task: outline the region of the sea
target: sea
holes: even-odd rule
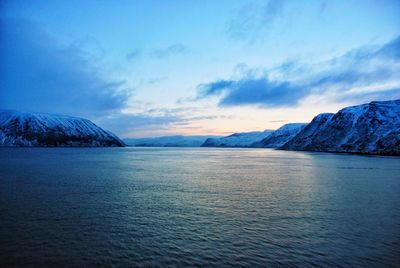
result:
[[[400,158],[344,154],[281,151],[271,149],[179,148],[126,147],[122,148],[0,148],[0,267],[312,267],[400,267]]]

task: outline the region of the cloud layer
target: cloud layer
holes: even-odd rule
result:
[[[223,79],[204,84],[198,86],[198,99],[214,96],[221,96],[219,106],[254,105],[266,107],[277,107],[294,106],[309,96],[331,94],[335,100],[340,101],[356,97],[366,100],[371,98],[380,99],[400,97],[400,36],[390,42],[380,47],[364,47],[351,51],[340,57],[314,65],[303,64],[299,62],[287,62],[275,68],[269,69],[262,75],[256,76],[250,71],[240,79]]]
[[[85,116],[99,115],[119,110],[125,106],[129,95],[124,88],[124,82],[105,79],[101,76],[84,52],[75,45],[67,46],[59,44],[42,26],[25,20],[1,19],[0,78],[0,108],[56,113],[62,113]]]
[[[95,65],[95,61],[78,42],[68,45],[61,44],[41,25],[26,20],[1,18],[0,72],[0,108],[5,109],[73,115],[92,119],[101,126],[123,136],[129,135],[138,131],[167,129],[171,124],[184,124],[190,120],[171,111],[157,116],[150,112],[125,114],[122,110],[129,107],[128,99],[131,91],[126,90],[124,81],[115,81],[102,77]],[[181,44],[175,44],[162,49],[156,49],[147,55],[159,59],[166,58],[176,54],[183,54],[188,52],[188,48]],[[128,60],[133,60],[142,54],[141,50],[136,50],[126,56]],[[155,78],[146,82],[152,85],[166,78]]]

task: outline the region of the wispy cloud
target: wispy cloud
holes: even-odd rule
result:
[[[103,117],[97,120],[96,122],[107,129],[112,129],[114,132],[123,137],[127,137],[132,135],[138,130],[146,130],[163,129],[167,128],[172,125],[182,121],[182,119],[175,115],[167,115],[153,116],[146,114],[114,114],[109,116]]]
[[[145,51],[147,50],[134,49],[127,54],[125,56],[128,61],[131,61],[144,57],[162,60],[165,59],[172,57],[172,56],[183,55],[190,53],[190,49],[188,47],[181,43],[176,43],[163,48],[157,48],[150,50]]]
[[[146,80],[146,83],[151,85],[153,84],[157,84],[162,82],[168,79],[166,78],[168,77],[163,76],[165,77],[157,77],[151,78]]]
[[[175,109],[153,109],[140,113],[128,114],[118,113],[98,118],[96,122],[107,129],[110,129],[117,134],[123,137],[129,137],[135,135],[147,134],[156,131],[161,131],[172,130],[177,128],[182,129],[187,129],[191,128],[192,123],[197,121],[210,120],[225,118],[229,118],[229,117],[222,115],[201,116],[191,115],[187,111],[187,109],[181,109],[177,108]]]
[[[84,116],[104,114],[124,108],[130,92],[125,89],[124,81],[113,81],[102,77],[92,62],[76,44],[66,46],[59,43],[40,25],[29,21],[12,19],[1,19],[0,78],[0,106],[4,108],[21,110],[71,114]]]
[[[273,123],[283,123],[288,121],[286,120],[271,120],[268,122]]]
[[[294,106],[307,97],[313,95],[331,94],[337,100],[354,99],[354,96],[367,96],[381,99],[387,96],[400,97],[400,44],[400,36],[381,47],[369,46],[353,50],[340,57],[314,65],[302,64],[298,62],[287,62],[277,67],[266,70],[265,75],[257,76],[251,74],[245,75],[240,79],[223,79],[204,84],[198,85],[198,99],[214,96],[220,96],[219,106],[254,105],[268,107],[277,107]]]
[[[154,49],[151,53],[151,57],[152,56],[159,59],[163,59],[169,57],[173,55],[186,54],[190,52],[189,48],[184,45],[180,43],[178,43],[169,46],[165,48]]]
[[[126,59],[129,61],[133,61],[132,60],[136,59],[142,55],[142,54],[141,50],[137,49],[135,49],[133,50],[126,55]]]
[[[287,2],[286,0],[271,0],[263,4],[253,3],[249,3],[245,5],[235,12],[231,19],[228,21],[226,31],[229,36],[236,39],[247,40],[253,41],[256,38],[265,30],[274,26],[275,21],[281,16],[286,6]]]

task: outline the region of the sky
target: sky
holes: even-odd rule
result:
[[[335,112],[344,107],[376,100],[400,99],[400,0],[279,0],[249,1],[243,0],[165,1],[110,1],[2,0],[0,4],[0,108],[32,112],[39,112],[84,117],[124,138],[172,135],[225,135],[235,132],[275,129],[288,122],[310,122],[315,115],[325,112]]]

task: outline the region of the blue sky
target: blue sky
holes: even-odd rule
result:
[[[375,1],[274,0],[266,1],[25,1],[1,1],[0,108],[39,112],[68,114],[88,118],[123,137],[137,137],[179,134],[190,135],[214,134],[221,135],[239,131],[274,129],[287,122],[307,122],[320,112],[334,112],[344,106],[376,100],[400,98],[400,1],[389,0]]]

